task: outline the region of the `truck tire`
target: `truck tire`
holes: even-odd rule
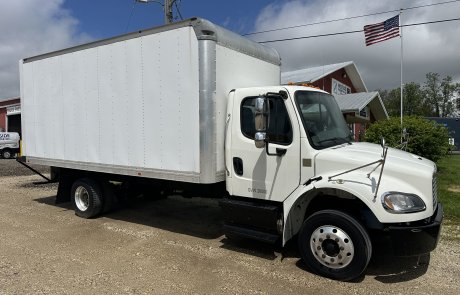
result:
[[[304,263],[314,272],[319,275],[333,279],[343,281],[348,281],[359,277],[365,270],[368,264],[372,254],[372,245],[368,234],[361,224],[355,219],[349,215],[336,210],[323,210],[315,213],[305,220],[300,230],[298,241],[299,250]]]
[[[71,202],[76,215],[83,218],[91,218],[97,216],[102,210],[103,198],[102,191],[99,184],[95,180],[88,178],[83,178],[75,181],[73,185],[71,191]]]
[[[11,150],[7,149],[3,149],[5,150],[2,150],[1,154],[4,159],[11,159],[13,156],[14,155]]]

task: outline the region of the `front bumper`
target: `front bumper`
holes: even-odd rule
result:
[[[413,256],[428,253],[435,249],[439,240],[441,227],[443,218],[443,206],[439,202],[435,211],[435,212],[428,222],[423,224],[411,225],[392,225],[385,227],[383,231],[376,232],[372,235],[373,237],[374,245],[378,246],[377,248],[382,250],[389,251],[396,256]]]

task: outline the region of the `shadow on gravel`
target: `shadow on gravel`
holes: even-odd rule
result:
[[[246,254],[269,260],[274,260],[278,258],[282,261],[283,259],[288,258],[295,258],[300,257],[296,244],[296,239],[290,240],[283,248],[279,245],[273,245],[257,241],[241,238],[235,237],[231,239],[224,238],[220,241],[224,244],[221,247],[221,248]]]
[[[425,254],[425,255],[410,257],[397,257],[388,255],[374,255],[371,260],[367,270],[366,274],[374,276],[376,280],[382,283],[394,283],[410,281],[415,279],[423,275],[427,272],[430,260],[430,254]]]
[[[364,274],[353,280],[346,282],[349,283],[360,283],[365,280],[365,276],[374,276],[374,279],[385,284],[397,283],[410,281],[418,278],[426,273],[428,268],[430,258],[429,254],[419,257],[406,257],[384,256],[372,257],[372,258]],[[296,264],[298,267],[310,273],[314,274],[300,259]]]
[[[141,198],[133,200],[129,200],[122,208],[104,215],[105,217],[118,220],[135,223],[157,228],[168,231],[197,237],[207,239],[215,239],[223,235],[222,228],[221,211],[217,200],[200,198],[188,199],[178,196],[170,196],[166,199],[154,200],[147,198]]]
[[[103,217],[126,222],[139,224],[164,230],[205,239],[218,239],[220,236],[221,248],[269,260],[289,258],[300,258],[297,246],[297,238],[294,238],[283,247],[237,237],[230,239],[224,236],[222,229],[221,209],[218,204],[218,199],[195,198],[189,199],[178,196],[169,196],[168,198],[157,200],[142,198],[131,200],[118,210],[102,215]],[[367,276],[375,276],[375,280],[384,283],[393,283],[409,281],[417,278],[426,273],[430,259],[429,255],[418,257],[396,257],[381,251],[374,253],[365,274]],[[36,202],[65,209],[72,210],[70,202],[55,205],[55,195],[50,197],[35,199]],[[313,272],[299,259],[296,264],[300,268],[311,273]],[[364,275],[350,283],[358,283],[364,281]]]
[[[159,200],[154,200],[142,198],[129,201],[122,209],[105,215],[108,218],[141,224],[173,232],[192,236],[205,239],[216,239],[220,238],[221,248],[269,260],[281,259],[289,257],[299,257],[295,242],[290,242],[283,248],[279,245],[272,245],[252,240],[236,237],[228,238],[224,235],[221,209],[218,204],[219,199],[203,198],[186,198],[179,196],[170,196],[167,198]]]
[[[37,202],[37,203],[49,205],[57,207],[68,210],[72,210],[73,212],[73,209],[70,203],[71,202],[56,204],[56,196],[50,196],[48,197],[47,197],[35,199],[33,200]]]
[[[126,222],[139,224],[181,234],[193,236],[205,239],[215,239],[223,235],[222,228],[221,211],[216,200],[199,198],[187,199],[177,196],[169,196],[168,198],[157,200],[146,198],[142,198],[132,199],[121,205],[119,209],[100,215],[103,217]],[[35,199],[36,202],[67,209],[72,209],[70,202],[55,204],[55,197],[42,198]]]

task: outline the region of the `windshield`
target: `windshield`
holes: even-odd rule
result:
[[[316,149],[322,149],[344,143],[349,143],[351,139],[350,131],[338,106],[333,96],[325,93],[310,91],[295,91],[295,99],[297,107],[302,118],[304,128],[309,138],[311,145]]]

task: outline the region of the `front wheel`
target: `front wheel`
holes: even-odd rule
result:
[[[364,228],[356,219],[345,213],[335,210],[324,210],[315,213],[305,220],[300,230],[298,243],[300,252],[303,260],[308,267],[316,273],[322,276],[337,280],[346,281],[354,279],[358,277],[363,273],[367,266],[371,257],[372,251],[372,246],[369,236]]]

